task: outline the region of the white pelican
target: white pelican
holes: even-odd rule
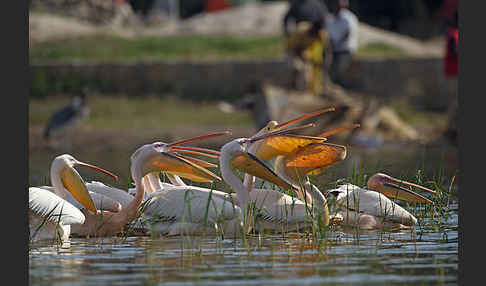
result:
[[[144,175],[141,180],[144,190],[142,216],[129,227],[135,231],[149,232],[155,235],[179,235],[183,233],[190,234],[211,233],[214,229],[214,224],[235,220],[239,221],[240,211],[231,203],[224,198],[219,198],[216,194],[211,201],[212,190],[185,185],[179,176],[200,182],[210,182],[221,179],[203,167],[216,167],[218,166],[195,158],[180,155],[184,153],[202,155],[217,158],[218,151],[197,147],[179,146],[185,143],[212,137],[230,134],[232,133],[227,131],[182,140],[171,143],[156,142],[151,145],[157,145],[160,150],[177,158],[180,162],[172,162],[171,168],[155,170]],[[120,202],[123,210],[126,206],[126,197],[132,197],[130,194],[110,187],[98,182],[92,182],[93,190],[104,194],[116,200],[111,194],[122,195]],[[175,185],[160,182],[157,175],[161,172],[167,173]],[[223,193],[215,190],[214,192]]]
[[[416,218],[400,206],[392,201],[388,197],[414,202],[429,203],[433,201],[398,185],[402,184],[418,188],[425,191],[435,192],[419,185],[396,179],[384,174],[378,173],[371,177],[368,182],[368,190],[349,184],[343,185],[336,189],[327,192],[337,196],[338,212],[330,217],[333,222],[343,225],[356,226],[362,229],[392,228],[406,228],[412,226],[417,222]],[[336,162],[343,160],[346,156],[346,148],[342,145],[322,143],[313,143],[295,148],[291,153],[277,156],[274,163],[275,172],[287,181],[295,183],[305,176],[318,174]],[[342,131],[351,129],[360,126],[358,124],[336,128],[319,134],[320,137],[327,137]],[[315,191],[311,195],[311,201],[322,196],[321,192],[307,181],[302,185],[310,187]]]
[[[178,176],[167,175],[172,184],[162,183],[156,174],[148,174],[147,179],[147,189],[151,188],[156,196],[176,196],[175,191],[190,189],[197,193],[199,200],[197,213],[205,211],[205,217],[210,216],[214,222],[215,213],[208,214],[205,208],[208,203],[210,194],[212,198],[221,199],[222,205],[235,205],[246,210],[248,202],[255,206],[256,213],[260,219],[258,229],[270,229],[275,231],[294,230],[309,220],[309,208],[308,204],[317,201],[318,208],[324,216],[327,225],[328,215],[325,199],[320,192],[316,193],[314,188],[307,184],[305,185],[311,189],[307,198],[307,204],[300,200],[276,190],[268,189],[253,189],[249,182],[244,188],[250,191],[248,200],[248,194],[242,191],[238,192],[239,183],[233,182],[237,195],[233,196],[225,192],[203,188],[187,186]],[[333,110],[333,107],[308,114],[279,125],[274,121],[270,122],[267,127],[249,139],[243,138],[227,143],[240,152],[240,146],[250,144],[249,150],[262,146],[266,147],[265,152],[261,152],[264,158],[271,157],[267,154],[287,154],[299,146],[323,141],[326,139],[316,137],[292,135],[285,135],[289,132],[300,128],[282,130],[292,123]],[[240,170],[244,164],[249,165],[244,167],[254,171],[250,165],[260,166],[259,174],[267,172],[266,176],[280,185],[289,188],[291,185],[278,178],[271,170],[251,154],[240,153],[237,166]],[[168,228],[173,225],[178,226],[170,222],[163,224],[158,224],[157,231],[167,233],[180,234],[180,228],[172,231]],[[167,208],[159,207],[151,209],[150,213],[163,213],[167,217]],[[238,216],[234,216],[234,209],[230,209],[230,220],[237,222]],[[193,233],[200,232],[200,225],[195,223]],[[245,180],[253,180],[253,175],[245,174]],[[305,193],[298,186],[293,189],[300,190],[298,194]],[[196,222],[201,220],[203,216],[198,216]],[[180,198],[170,201],[184,201]],[[261,140],[266,142],[263,144],[257,144]],[[235,229],[226,232],[233,233]],[[265,136],[271,134],[276,136]],[[222,171],[224,166],[220,165]],[[230,146],[224,149],[229,150]],[[231,175],[227,173],[230,179]]]
[[[151,224],[148,228],[153,234],[162,235],[199,234],[205,233],[209,234],[220,233],[226,236],[239,236],[242,230],[241,225],[244,219],[248,204],[248,191],[240,188],[241,182],[234,182],[232,171],[222,169],[227,168],[237,168],[254,175],[265,178],[279,185],[291,188],[291,185],[281,179],[259,160],[244,151],[242,145],[248,142],[262,139],[274,134],[268,134],[263,137],[251,139],[245,138],[236,139],[224,145],[221,150],[220,161],[222,173],[236,192],[236,197],[221,191],[186,185],[178,175],[173,172],[168,172],[169,178],[173,184],[161,183],[157,174],[151,173],[144,178],[147,189],[151,189],[152,193],[148,194],[146,198],[147,203],[144,207],[143,214],[146,218],[140,222],[143,224]],[[181,153],[192,150],[207,151],[212,150],[190,147],[179,147],[176,151]],[[184,173],[180,176],[195,180]],[[233,150],[243,151],[238,153]]]
[[[50,172],[51,182],[54,187],[29,187],[29,223],[31,239],[33,241],[44,239],[59,239],[63,242],[67,241],[71,232],[71,226],[77,224],[83,224],[85,221],[85,216],[78,208],[67,201],[70,196],[76,198],[74,200],[94,213],[97,210],[94,202],[89,194],[81,177],[73,167],[78,166],[88,167],[110,175],[116,178],[116,176],[109,172],[100,168],[77,160],[69,154],[65,154],[57,157],[52,161]]]
[[[269,160],[275,157],[274,168],[276,173],[288,182],[300,187],[297,192],[298,199],[276,190],[269,190],[268,184],[263,184],[265,189],[253,188],[255,181],[253,176],[246,174],[244,184],[247,189],[251,190],[250,197],[260,214],[261,220],[260,227],[274,231],[295,230],[303,226],[312,219],[315,209],[325,225],[329,224],[329,212],[326,199],[318,189],[307,180],[300,184],[302,178],[309,173],[318,173],[332,164],[346,158],[346,147],[338,145],[323,143],[326,137],[342,131],[351,129],[360,126],[355,124],[350,126],[345,126],[321,133],[315,137],[306,136],[298,138],[272,137],[252,143],[247,150],[261,160]],[[281,124],[274,121],[269,122],[266,127],[259,131],[255,136],[259,136],[285,128],[289,125],[308,118],[317,116],[334,109],[333,107],[310,113]],[[317,160],[320,164],[314,164]]]
[[[81,165],[78,161],[64,160],[56,160],[51,169],[51,178],[56,194],[40,188],[29,188],[29,204],[33,213],[51,216],[62,211],[62,219],[67,208],[71,212],[66,216],[67,222],[57,221],[62,229],[61,236],[64,240],[69,237],[69,233],[84,236],[96,235],[103,236],[113,235],[124,231],[127,224],[137,217],[137,213],[144,197],[144,188],[141,181],[143,176],[151,172],[160,171],[189,172],[197,177],[204,177],[212,179],[209,171],[205,173],[202,168],[192,165],[183,159],[170,153],[166,153],[160,144],[147,144],[137,149],[131,156],[131,175],[135,182],[137,192],[128,205],[117,211],[97,210],[90,196],[82,179],[72,167],[74,163]],[[53,204],[54,199],[64,196],[63,186],[65,186],[85,208],[79,210],[61,198],[61,204]],[[63,226],[69,224],[69,229]]]
[[[346,147],[339,145],[319,142],[315,142],[295,149],[292,153],[276,156],[274,162],[274,169],[276,174],[286,181],[298,187],[297,192],[298,198],[293,197],[282,193],[276,190],[268,190],[270,186],[267,181],[262,184],[265,189],[253,189],[250,193],[250,198],[254,199],[257,208],[261,213],[263,229],[278,231],[287,231],[307,227],[309,222],[316,222],[319,217],[323,225],[327,226],[330,220],[329,209],[326,198],[317,187],[309,182],[304,176],[318,174],[336,162],[344,160],[346,156]]]
[[[344,184],[335,189],[327,191],[336,196],[338,211],[333,217],[333,221],[338,222],[339,225],[356,227],[369,230],[378,229],[398,229],[409,228],[417,223],[417,219],[405,209],[388,198],[389,197],[412,202],[425,203],[432,203],[431,200],[400,185],[400,184],[424,190],[435,194],[436,192],[425,187],[394,178],[382,173],[378,173],[369,178],[367,185],[368,189],[364,189],[351,184]]]
[[[222,146],[220,158],[220,166],[221,174],[224,180],[236,193],[237,204],[241,210],[241,219],[245,232],[251,230],[255,216],[262,213],[260,209],[250,207],[253,203],[250,196],[250,192],[259,192],[254,189],[250,191],[234,173],[234,169],[238,169],[245,173],[256,176],[262,179],[273,183],[286,189],[300,190],[298,186],[292,184],[283,179],[256,157],[245,149],[248,145],[254,142],[271,136],[271,134],[266,134],[261,136],[252,138],[239,138],[231,141]],[[284,200],[289,197],[279,192],[274,192],[271,190],[262,190],[268,193],[267,199],[276,202]],[[270,216],[267,216],[267,221],[271,219]],[[273,221],[277,223],[282,223],[282,221]]]
[[[118,233],[125,230],[126,225],[136,218],[145,196],[145,187],[142,181],[143,176],[152,172],[163,171],[172,172],[183,175],[187,174],[198,180],[205,181],[211,181],[218,177],[214,174],[182,157],[166,151],[166,145],[159,142],[150,144],[144,145],[135,151],[131,158],[131,175],[135,183],[136,193],[132,200],[127,207],[124,207],[117,213],[105,211],[100,215],[95,215],[91,213],[85,213],[87,221],[92,223],[73,227],[73,233],[81,235],[89,235],[94,234],[103,236]]]

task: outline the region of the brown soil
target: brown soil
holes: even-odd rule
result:
[[[138,129],[134,130],[126,129],[119,130],[115,129],[96,129],[84,126],[81,124],[74,129],[72,138],[73,150],[80,150],[89,145],[90,151],[96,152],[122,150],[132,150],[140,145],[157,141],[169,142],[180,139],[193,137],[212,132],[225,131],[229,129],[225,128],[218,128],[214,126],[210,128],[189,126],[175,130],[142,130]],[[246,137],[250,136],[256,132],[256,128],[238,127],[231,127],[231,135],[212,138],[202,141],[200,145],[209,146],[221,146],[232,138]],[[33,126],[29,128],[29,152],[36,152],[50,148],[49,145],[42,136],[43,126]]]

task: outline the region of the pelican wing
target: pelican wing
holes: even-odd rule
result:
[[[296,189],[297,187],[291,184],[282,178],[255,156],[250,153],[244,153],[246,154],[239,155],[233,158],[231,163],[232,167],[238,169],[243,172],[260,178],[266,181],[268,181],[286,189]]]
[[[163,160],[155,160],[153,164],[168,173],[199,182],[211,182],[215,180],[221,180],[221,178],[216,175],[203,167],[202,167],[180,155],[174,154],[165,153],[161,153]]]
[[[112,198],[107,196],[102,193],[93,191],[93,184],[99,184],[107,188],[111,188],[99,182],[92,182],[86,184],[90,196],[93,201],[96,208],[99,209],[115,212],[121,211],[122,205],[118,201]],[[71,204],[78,209],[83,209],[85,208],[67,189],[62,189],[65,194],[65,200]],[[55,194],[54,187],[50,186],[42,186],[37,188],[44,189],[54,194]],[[133,196],[128,195],[133,199]],[[117,190],[123,192],[123,191],[116,189]]]
[[[108,210],[107,202],[114,206],[116,202],[120,204],[122,208],[126,208],[131,201],[133,200],[133,196],[126,191],[117,188],[111,187],[100,182],[94,181],[86,183],[87,187],[94,200],[97,207],[99,202],[103,206],[103,209]],[[93,197],[93,193],[99,194],[99,200],[101,201],[97,202]],[[112,202],[108,202],[110,198]]]
[[[50,191],[42,188],[30,187],[29,190],[29,208],[36,214],[43,217],[52,222],[58,222],[63,225],[78,224],[83,224],[85,219],[84,214],[72,204]]]
[[[315,175],[320,173],[331,165],[339,161],[342,161],[346,156],[346,147],[344,146],[326,143],[313,143],[297,149],[291,154],[285,157],[285,161],[284,166],[286,174],[295,180],[299,180],[307,175]]]
[[[395,203],[382,194],[371,190],[363,189],[351,184],[345,184],[334,190],[329,191],[332,192],[338,192],[337,202],[342,208],[352,210],[360,213],[364,213],[379,217],[382,217],[387,220],[400,223],[406,225],[414,225],[417,221],[415,217],[399,205]]]
[[[252,190],[250,193],[250,201],[255,203],[255,206],[260,219],[264,222],[269,223],[279,223],[290,225],[301,222],[305,222],[309,217],[305,204],[297,198],[283,193],[277,190],[269,189],[261,189],[257,188]]]
[[[258,142],[259,145],[254,155],[261,160],[265,161],[270,159],[278,155],[286,155],[291,153],[295,150],[299,148],[303,147],[312,143],[318,143],[323,142],[327,139],[317,137],[297,135],[292,135],[289,134],[285,135],[278,135],[269,137],[261,140],[261,142]]]
[[[196,223],[217,222],[224,220],[230,220],[240,216],[241,211],[235,203],[223,198],[213,190],[213,194],[210,189],[188,186],[174,186],[163,192],[155,192],[147,196],[145,204],[142,208],[142,212],[144,216],[149,218],[153,222],[179,222],[183,221]]]

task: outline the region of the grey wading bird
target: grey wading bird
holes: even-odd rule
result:
[[[89,115],[89,107],[86,98],[86,93],[83,89],[81,95],[74,96],[69,104],[55,111],[48,120],[43,133],[44,139],[53,147],[58,147],[59,144],[63,144],[63,148],[70,151],[72,147],[72,136],[73,128]]]

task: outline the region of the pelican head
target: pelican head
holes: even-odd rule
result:
[[[174,162],[178,161],[177,157],[167,152],[169,148],[168,144],[161,142],[153,142],[155,143],[146,144],[139,147],[131,156],[131,171],[133,179],[137,178],[141,178],[146,175],[153,172],[161,172],[170,170],[174,167]]]
[[[169,144],[158,141],[153,143],[143,145],[134,152],[131,157],[131,172],[133,180],[140,179],[150,173],[154,172],[158,174],[160,172],[165,172],[200,182],[211,182],[215,180],[221,180],[219,177],[203,167],[204,166],[214,166],[211,164],[205,165],[206,161],[198,160],[180,155],[179,153],[192,152],[193,149],[201,150],[204,148],[177,147],[175,146],[183,143],[171,143]],[[176,148],[184,148],[182,149],[174,149]],[[188,142],[186,139],[184,142]]]
[[[162,172],[190,179],[194,181],[203,182],[211,182],[215,180],[222,180],[220,178],[203,167],[216,167],[216,165],[195,158],[182,156],[180,153],[185,153],[208,156],[216,159],[219,155],[218,151],[202,148],[182,146],[183,144],[195,141],[219,136],[231,134],[231,131],[224,131],[180,140],[170,143],[166,143],[158,141],[150,144],[146,144],[138,148],[131,156],[131,171],[133,180],[137,180],[150,173],[158,174]]]
[[[369,178],[367,183],[368,189],[377,191],[389,197],[403,200],[412,202],[427,203],[432,203],[431,200],[404,187],[400,185],[403,185],[413,187],[435,194],[436,192],[425,187],[391,177],[391,176],[382,173],[378,173]]]
[[[277,133],[274,132],[251,138],[237,138],[225,144],[221,147],[220,168],[223,179],[238,193],[238,197],[248,197],[249,189],[244,187],[243,183],[232,173],[235,168],[247,174],[258,177],[262,179],[276,184],[286,189],[298,189],[298,187],[290,183],[278,175],[270,168],[266,165],[256,156],[247,150],[248,144],[251,144],[256,141],[273,136]],[[278,134],[282,134],[280,131]]]
[[[318,116],[322,114],[330,111],[334,111],[336,109],[333,107],[329,107],[331,108],[328,108],[306,114],[280,124],[277,121],[273,120],[268,122],[267,125],[257,132],[253,137],[281,130],[291,125],[309,118]]]
[[[279,125],[277,121],[273,120],[271,121],[269,121],[266,126],[262,129],[259,131],[263,133],[264,132],[268,133],[279,129],[276,129],[278,126]],[[260,134],[256,133],[259,135],[262,135]]]
[[[97,212],[95,205],[82,178],[74,168],[76,166],[80,166],[87,167],[111,176],[118,180],[117,176],[110,172],[93,165],[79,161],[69,154],[64,154],[56,157],[51,164],[51,182],[59,196],[64,197],[64,193],[60,190],[65,187],[73,196],[78,201],[89,210],[95,213]]]

